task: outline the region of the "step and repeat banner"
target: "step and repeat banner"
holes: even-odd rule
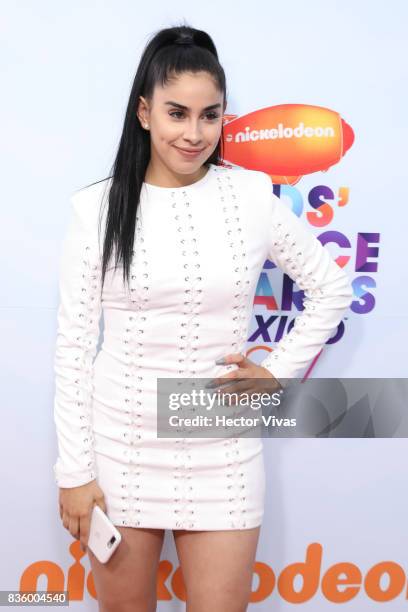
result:
[[[404,198],[407,132],[406,3],[298,1],[199,5],[183,1],[174,7],[161,0],[142,7],[130,1],[76,1],[63,5],[46,1],[5,3],[2,10],[3,117],[3,276],[1,302],[3,396],[1,521],[3,526],[2,590],[68,590],[73,611],[98,610],[97,598],[88,557],[61,524],[52,466],[57,452],[53,413],[54,376],[53,366],[58,298],[58,260],[70,213],[69,198],[73,191],[107,176],[113,159],[134,74],[147,39],[158,29],[183,23],[208,32],[213,38],[226,73],[229,98],[224,127],[226,163],[269,173],[274,191],[320,240],[351,279],[355,298],[336,331],[304,374],[304,381],[317,378],[401,379],[398,398],[404,412],[406,403],[408,320],[407,270],[404,260],[407,220]],[[343,397],[344,411],[352,414],[354,426],[347,435],[301,438],[263,438],[267,481],[266,506],[254,571],[250,610],[311,611],[346,610],[356,612],[408,609],[408,540],[406,522],[408,507],[408,446],[405,435],[375,427],[394,410],[392,397],[373,412],[369,397]],[[258,363],[292,327],[302,308],[302,293],[268,260],[258,280],[246,355]],[[158,576],[158,611],[177,612],[185,609],[185,596],[172,534],[166,532]]]

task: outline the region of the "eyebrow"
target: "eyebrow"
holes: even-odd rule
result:
[[[183,110],[188,110],[190,109],[186,106],[173,101],[167,101],[163,104],[173,106],[179,108]],[[205,111],[214,109],[219,108],[221,108],[221,103],[215,103],[217,104],[210,105],[202,109]]]

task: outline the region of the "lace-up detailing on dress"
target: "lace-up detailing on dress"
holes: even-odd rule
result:
[[[221,356],[245,351],[255,291],[266,258],[270,258],[305,291],[305,308],[290,331],[261,364],[278,377],[292,377],[315,356],[340,321],[351,300],[350,284],[345,274],[298,218],[273,194],[270,179],[265,173],[210,165],[205,177],[187,187],[165,188],[144,183],[137,212],[136,232],[129,287],[123,287],[121,268],[107,275],[101,300],[99,283],[101,255],[97,245],[97,222],[103,184],[83,190],[73,197],[73,218],[62,251],[56,359],[55,419],[57,428],[59,453],[55,469],[56,482],[63,487],[78,486],[96,478],[105,495],[108,517],[120,526],[200,530],[252,528],[261,524],[264,510],[265,478],[262,439],[243,437],[196,438],[180,427],[173,438],[157,436],[157,378],[213,378],[236,368],[235,364],[219,365],[215,363]],[[101,312],[104,319],[103,343],[94,361]]]

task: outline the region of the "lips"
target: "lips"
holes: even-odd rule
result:
[[[204,150],[203,148],[201,149],[186,149],[175,146],[175,148],[183,152],[188,153],[198,153]]]

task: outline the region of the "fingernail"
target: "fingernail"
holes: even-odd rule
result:
[[[225,358],[223,357],[219,358],[214,362],[218,365],[225,364]]]

